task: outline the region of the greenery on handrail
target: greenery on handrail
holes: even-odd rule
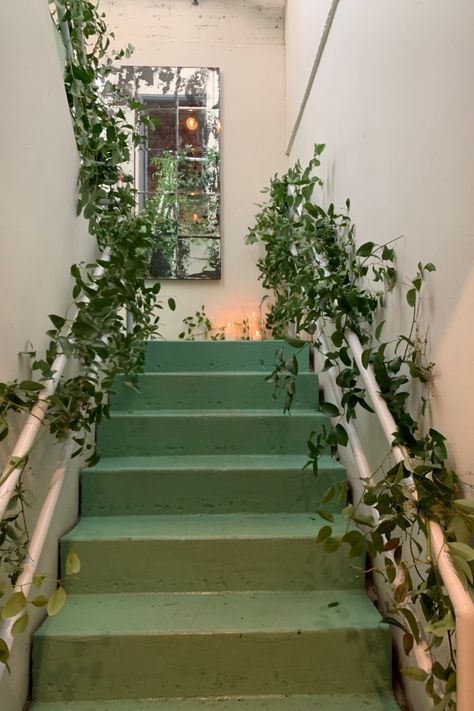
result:
[[[425,276],[436,269],[432,263],[419,263],[416,276],[407,283],[406,302],[412,313],[410,331],[391,340],[383,340],[385,295],[398,283],[393,245],[377,245],[370,241],[358,246],[348,211],[339,214],[331,204],[326,211],[318,202],[314,190],[324,182],[314,173],[325,145],[316,145],[313,159],[303,168],[299,162],[282,177],[275,176],[266,190],[270,199],[262,207],[246,239],[247,243],[263,242],[265,254],[258,262],[263,286],[273,292],[275,300],[267,321],[276,337],[285,337],[293,346],[304,347],[310,342],[323,357],[323,370],[336,367],[336,382],[342,392],[341,409],[326,401],[320,408],[338,421],[334,429],[309,437],[309,464],[318,475],[318,457],[332,445],[347,446],[348,436],[343,422],[355,419],[359,408],[372,411],[353,357],[344,337],[348,329],[356,333],[363,347],[362,366],[373,366],[380,390],[397,425],[394,443],[402,446],[407,454],[405,461],[384,471],[385,462],[364,485],[361,501],[350,504],[342,511],[349,525],[341,541],[332,536],[333,514],[323,508],[318,512],[327,522],[318,533],[317,540],[330,553],[345,544],[350,558],[358,558],[366,546],[374,564],[373,570],[394,586],[385,621],[403,630],[403,646],[407,656],[418,642],[426,640],[433,662],[431,673],[412,666],[402,669],[407,676],[423,681],[436,709],[455,709],[456,674],[454,611],[431,553],[428,520],[436,521],[442,526],[453,563],[465,586],[473,585],[474,551],[468,542],[474,527],[474,501],[459,498],[459,478],[449,465],[445,437],[435,429],[423,425],[434,365],[426,359],[426,337],[420,334],[419,315]],[[284,394],[284,410],[290,410],[298,367],[296,358],[285,360],[280,350],[270,379]],[[330,351],[324,351],[320,337],[321,329],[330,335]],[[338,495],[338,485],[330,486],[320,505]],[[411,476],[416,484],[417,502],[413,500],[406,480]],[[294,324],[298,338],[288,338],[288,324]],[[414,391],[420,397],[419,406],[410,406]],[[378,520],[367,514],[367,507],[377,510]],[[352,523],[364,526],[363,530],[352,527]]]
[[[87,452],[89,464],[97,461],[90,435],[94,427],[108,412],[108,398],[116,373],[121,372],[132,382],[144,362],[143,343],[156,333],[161,305],[155,302],[161,285],[146,283],[153,243],[150,217],[145,213],[136,214],[136,202],[132,176],[122,174],[122,165],[130,159],[131,148],[142,139],[128,122],[123,109],[124,99],[109,80],[113,61],[129,54],[131,48],[117,53],[110,52],[112,34],[108,32],[103,14],[99,13],[96,4],[87,0],[57,0],[52,6],[52,16],[66,44],[66,62],[64,80],[80,161],[77,213],[84,216],[100,250],[109,249],[108,259],[89,264],[72,265],[71,272],[73,282],[72,303],[79,311],[73,322],[67,315],[50,314],[52,327],[47,333],[50,340],[45,355],[39,356],[31,350],[33,379],[0,384],[0,441],[6,438],[12,426],[12,416],[25,414],[30,411],[44,385],[53,375],[53,362],[58,354],[65,353],[74,364],[75,374],[60,381],[56,393],[51,396],[43,430],[49,431],[61,442],[71,434],[77,446],[73,456]],[[7,581],[14,586],[22,572],[29,540],[25,511],[29,498],[21,479],[6,515],[0,522],[0,618],[5,620],[23,613],[15,622],[13,633],[20,633],[28,626],[27,590],[13,594],[7,593]],[[51,598],[38,594],[30,603],[36,606],[47,606],[49,614],[57,613],[66,598],[61,582]],[[8,664],[9,650],[4,640],[0,639],[0,663]],[[18,466],[26,467],[27,456],[21,461],[11,461],[3,480]],[[67,563],[67,573],[76,574],[80,563],[73,556]],[[122,316],[125,310],[131,315],[133,327],[128,333]],[[33,582],[34,587],[42,587],[44,576],[36,575]],[[103,266],[103,276],[92,276],[98,266]],[[142,106],[133,101],[130,107],[141,113]],[[167,304],[174,310],[174,302],[171,298]]]

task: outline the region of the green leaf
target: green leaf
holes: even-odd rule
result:
[[[334,485],[331,485],[326,491],[320,500],[320,504],[324,504],[333,499],[336,493]]]
[[[316,513],[322,518],[332,523],[334,522],[334,516],[331,512],[324,510],[319,509]]]
[[[412,650],[414,645],[414,639],[411,633],[406,632],[403,636],[403,646],[405,654],[408,656]]]
[[[81,568],[81,563],[79,558],[75,551],[71,550],[67,554],[65,569],[66,567],[66,575],[75,575],[79,573]]]
[[[334,432],[337,444],[341,446],[346,447],[348,443],[348,435],[346,429],[339,423],[335,426]]]
[[[462,542],[449,542],[447,545],[450,553],[459,556],[469,562],[474,560],[474,548]]]
[[[309,341],[297,338],[293,338],[291,337],[285,336],[285,341],[292,347],[297,349],[301,348],[309,343]]]
[[[0,663],[6,665],[8,668],[8,661],[10,654],[8,647],[5,641],[1,638],[0,639]]]
[[[42,607],[48,604],[48,598],[44,596],[37,596],[29,601],[36,607]]]
[[[371,527],[374,526],[374,520],[372,516],[370,515],[366,515],[355,513],[354,514],[351,519],[357,524]]]
[[[334,552],[338,550],[340,546],[340,542],[338,539],[334,538],[328,538],[323,544],[324,550],[329,553],[330,553]]]
[[[455,624],[453,616],[449,610],[444,617],[440,620],[427,625],[425,629],[438,637],[444,637],[447,631],[451,631],[455,629]]]
[[[417,293],[416,289],[412,288],[407,291],[406,296],[407,303],[413,308],[415,307],[416,303]]]
[[[27,613],[18,618],[15,622],[12,627],[11,633],[13,637],[23,633],[28,628],[29,617]]]
[[[67,595],[63,587],[59,586],[54,592],[49,599],[47,607],[47,612],[49,616],[54,616],[61,610],[64,605],[66,601]]]
[[[34,587],[39,588],[42,584],[46,576],[45,574],[41,574],[35,573],[33,576],[32,582]]]
[[[465,558],[463,557],[451,554],[451,559],[454,566],[459,576],[462,580],[465,587],[467,587],[466,582],[467,580],[472,586],[473,582],[473,574],[471,568]]]
[[[331,527],[326,525],[322,527],[319,531],[315,540],[319,543],[323,542],[327,539],[332,535],[332,529]]]
[[[24,391],[32,391],[37,392],[43,389],[45,385],[34,381],[27,380],[20,382],[19,386],[19,390]]]
[[[369,349],[364,350],[361,357],[362,364],[365,369],[367,369],[369,365],[372,352],[372,348],[367,348]]]
[[[386,321],[381,321],[377,326],[375,330],[375,338],[378,340],[380,340],[380,338],[385,322]]]
[[[176,303],[174,299],[172,298],[168,298],[168,306],[171,311],[175,311],[176,307]]]
[[[430,262],[424,265],[424,269],[429,272],[433,272],[436,271],[436,266],[432,263]]]
[[[375,246],[374,242],[368,241],[360,246],[357,250],[356,255],[362,257],[367,257],[371,255]]]
[[[349,520],[351,519],[354,513],[354,507],[352,503],[349,503],[342,511],[342,516],[343,514],[344,519]]]
[[[14,617],[22,611],[26,606],[27,602],[25,596],[22,592],[14,592],[8,599],[2,610],[1,617],[4,620]]]
[[[53,324],[58,330],[62,328],[64,325],[66,321],[63,317],[53,314],[49,314],[49,318]]]
[[[320,405],[320,410],[326,415],[330,417],[336,417],[340,415],[340,413],[338,409],[334,404],[327,402],[321,402]]]
[[[340,331],[335,331],[331,336],[331,340],[336,347],[340,348],[344,342],[344,337],[342,332]]]
[[[474,499],[458,499],[453,501],[457,508],[464,513],[474,516]]]
[[[419,681],[425,681],[429,676],[427,672],[418,667],[402,667],[400,670],[403,675],[414,680]]]

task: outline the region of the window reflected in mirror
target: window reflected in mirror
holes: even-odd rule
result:
[[[135,151],[134,174],[138,197],[138,208],[147,212],[153,226],[155,245],[150,267],[150,276],[162,279],[220,279],[221,269],[220,212],[220,159],[219,68],[160,67],[124,66],[118,72],[118,83],[127,95],[146,107],[146,114],[150,121],[139,126],[145,142]]]

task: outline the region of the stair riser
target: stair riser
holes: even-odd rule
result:
[[[283,347],[285,358],[291,358],[294,353],[298,357],[299,371],[307,373],[309,360],[307,347],[300,353],[283,342],[275,341],[247,342],[243,341],[213,342],[174,342],[170,341],[164,342],[155,341],[147,343],[145,354],[145,372],[228,371],[232,372],[241,371],[269,372],[273,370],[277,350]]]
[[[83,471],[81,477],[82,514],[87,516],[139,514],[143,515],[184,513],[189,514],[214,513],[300,513],[316,511],[323,493],[335,481],[345,481],[344,471],[337,469],[321,470],[316,479],[311,470],[210,471],[202,470],[170,471],[132,470],[125,471],[105,470]],[[334,500],[324,505],[325,510],[338,511],[346,503]]]
[[[170,540],[63,541],[61,546],[63,565],[69,549],[75,550],[82,562],[80,576],[67,582],[67,589],[74,593],[182,592],[272,590],[276,591],[341,589],[360,588],[363,584],[363,574],[357,576],[348,564],[346,550],[329,555],[313,539],[301,539],[199,540]],[[362,569],[362,560],[353,562]],[[319,527],[315,521],[315,535]]]
[[[308,632],[300,631],[275,633],[150,635],[121,637],[108,634],[95,638],[35,638],[33,654],[34,697],[39,700],[52,701],[57,700],[138,698],[268,694],[342,693],[349,688],[354,693],[374,693],[390,684],[390,645],[388,631],[335,630],[330,632]]]
[[[214,708],[220,711],[376,711],[400,711],[400,708],[388,692],[386,696],[380,697],[373,695],[361,695],[351,694],[334,696],[330,695],[295,695],[290,697],[282,696],[267,696],[225,697],[185,699],[150,699],[138,701],[102,701],[100,711],[209,711]],[[94,702],[79,702],[72,704],[60,703],[44,703],[33,704],[30,711],[99,711],[97,707]]]
[[[242,417],[237,413],[223,416],[206,414],[164,416],[158,415],[128,415],[114,416],[101,424],[98,440],[98,449],[102,456],[149,456],[153,455],[241,453],[253,454],[304,453],[307,448],[306,444],[311,431],[319,432],[329,424],[327,418],[320,413],[296,414],[285,416],[279,414],[249,415]]]
[[[117,394],[112,398],[112,408],[121,410],[198,409],[274,409],[282,412],[283,400],[281,396],[273,397],[274,389],[272,383],[266,382],[264,374],[239,374],[201,373],[196,375],[183,373],[177,374],[149,374],[138,377],[139,392],[117,380],[116,385]],[[318,381],[316,375],[308,373],[298,375],[295,395],[292,406],[296,409],[307,409],[316,410],[318,406]]]

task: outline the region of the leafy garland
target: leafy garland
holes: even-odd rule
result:
[[[80,159],[77,214],[83,214],[100,251],[107,249],[109,257],[90,264],[76,264],[70,269],[73,281],[72,303],[77,309],[76,319],[55,314],[49,316],[53,327],[48,332],[49,344],[43,358],[31,350],[32,370],[37,379],[0,383],[0,441],[9,436],[15,416],[29,413],[44,385],[53,375],[53,364],[57,355],[66,354],[75,365],[75,375],[61,380],[55,393],[48,398],[48,409],[43,429],[62,441],[72,434],[76,447],[73,457],[87,452],[89,465],[98,459],[90,436],[94,428],[109,411],[108,399],[116,374],[120,372],[132,383],[144,362],[144,342],[156,334],[161,306],[156,300],[161,284],[148,285],[146,281],[153,245],[152,224],[147,213],[136,214],[136,202],[132,176],[122,174],[122,165],[130,159],[131,148],[142,140],[135,127],[129,124],[122,107],[124,100],[109,80],[113,61],[129,55],[130,50],[109,53],[113,34],[108,32],[103,14],[99,13],[95,3],[84,0],[57,0],[52,7],[52,16],[65,42],[67,55],[64,82]],[[0,618],[4,620],[23,614],[14,622],[13,635],[22,632],[28,625],[28,605],[47,606],[48,614],[55,614],[64,603],[66,595],[61,581],[52,596],[38,595],[28,602],[28,591],[7,594],[7,583],[15,585],[23,569],[29,542],[25,511],[29,498],[21,479],[4,518],[0,522]],[[0,482],[4,482],[15,468],[27,466],[28,455],[21,461],[11,461]],[[76,556],[71,555],[66,564],[66,574],[76,574],[81,566]],[[0,638],[0,663],[8,664],[9,650],[5,641]],[[128,333],[123,321],[124,309],[131,316],[133,327]],[[139,112],[142,123],[148,121],[139,104],[132,102],[131,108]],[[36,575],[32,586],[40,588],[45,576]],[[98,266],[103,268],[102,276],[93,276]],[[168,299],[168,305],[174,311],[174,300]]]
[[[339,419],[334,429],[308,439],[309,464],[318,476],[318,457],[330,447],[346,446],[349,438],[342,420],[353,421],[359,407],[372,411],[351,352],[345,343],[346,330],[356,333],[363,346],[363,367],[373,366],[380,390],[397,425],[394,443],[402,446],[408,455],[404,462],[384,471],[382,465],[363,486],[361,501],[348,505],[342,513],[349,523],[342,541],[332,536],[333,513],[322,509],[318,512],[328,523],[321,528],[316,540],[330,553],[347,544],[349,558],[356,558],[367,548],[377,573],[394,586],[385,621],[403,630],[403,647],[407,656],[419,641],[426,640],[433,662],[431,674],[415,666],[402,669],[407,676],[423,681],[436,709],[455,709],[456,664],[454,645],[454,611],[430,552],[428,520],[438,521],[444,531],[453,563],[466,587],[473,584],[474,552],[468,541],[474,526],[474,501],[459,498],[459,478],[449,467],[445,437],[432,427],[426,432],[408,408],[410,393],[421,390],[420,415],[425,415],[433,367],[426,359],[426,338],[420,335],[418,320],[423,287],[427,274],[436,270],[432,263],[418,264],[418,272],[408,285],[405,298],[413,314],[409,333],[388,341],[382,339],[385,294],[396,286],[395,250],[388,244],[379,246],[370,241],[356,247],[353,225],[347,212],[339,214],[331,204],[326,211],[314,198],[315,188],[324,184],[314,173],[325,145],[318,144],[309,165],[303,169],[299,162],[282,177],[275,176],[265,191],[269,195],[246,239],[247,243],[263,242],[266,252],[258,263],[264,288],[272,290],[275,300],[267,321],[275,336],[285,338],[296,348],[311,344],[324,358],[323,370],[336,367],[336,382],[342,393],[340,409],[328,401],[320,406],[326,414]],[[279,350],[270,380],[284,393],[284,410],[291,408],[298,368],[296,356],[286,361]],[[414,503],[406,482],[411,475],[416,485],[417,499]],[[320,326],[330,335],[330,351],[323,349]],[[322,500],[322,505],[338,494],[338,485],[331,486]],[[295,324],[296,334],[306,334],[305,339],[288,337],[288,324]],[[377,512],[377,520],[364,510],[364,504]],[[353,523],[364,526],[364,531],[352,527]]]

